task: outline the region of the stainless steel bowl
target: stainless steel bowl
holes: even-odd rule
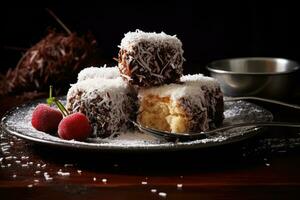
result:
[[[207,68],[210,72],[212,77],[216,78],[220,82],[222,91],[228,96],[256,96],[275,99],[282,99],[293,94],[293,90],[297,87],[296,82],[296,74],[300,67],[298,63],[291,60],[280,58],[250,57],[252,58],[242,58],[226,59],[213,62],[208,65]]]

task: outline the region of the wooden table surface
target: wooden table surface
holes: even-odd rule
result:
[[[237,143],[224,146],[193,151],[149,153],[145,152],[135,153],[120,152],[116,153],[101,153],[52,148],[47,146],[41,146],[12,136],[1,130],[0,135],[0,199],[81,199],[218,199],[300,199],[300,129],[271,128],[262,134],[253,138]],[[300,122],[299,112],[281,108],[277,106],[263,105],[273,112],[276,120]]]

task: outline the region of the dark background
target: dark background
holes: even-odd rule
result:
[[[75,8],[68,5],[53,6],[48,8],[54,11],[71,30],[81,33],[90,31],[96,36],[101,52],[98,56],[109,64],[116,64],[111,58],[117,56],[119,45],[124,33],[138,29],[158,32],[163,31],[169,34],[175,34],[182,40],[186,58],[185,73],[203,72],[207,64],[214,60],[226,58],[256,56],[284,57],[300,61],[299,41],[300,37],[299,25],[300,19],[298,6],[285,1],[278,3],[263,3],[259,1],[241,1],[233,4],[228,2],[221,4],[222,1],[211,1],[203,3],[202,1],[166,1],[158,3],[151,1],[139,2],[117,1],[110,0],[97,5],[81,2],[80,7]],[[0,20],[1,18],[1,72],[5,71],[10,67],[14,67],[21,56],[21,51],[10,50],[5,46],[29,47],[39,41],[47,32],[47,27],[54,27],[61,31],[64,31],[43,8],[1,8]]]

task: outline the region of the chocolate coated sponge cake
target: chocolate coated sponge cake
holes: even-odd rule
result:
[[[124,38],[123,38],[119,47],[120,49],[118,57],[118,66],[120,70],[121,76],[129,82],[129,84],[141,87],[148,87],[179,82],[183,71],[182,65],[184,61],[182,45],[181,41],[175,36],[171,36],[164,33],[148,33],[138,30],[137,31],[126,33]]]
[[[223,113],[224,107],[223,100],[223,96],[218,83],[214,78],[206,77],[200,74],[195,75],[189,75],[181,77],[181,84],[168,84],[161,86],[144,89],[140,89],[138,96],[140,105],[137,120],[144,126],[166,131],[179,133],[190,132],[196,132],[205,131],[221,124],[223,119]]]
[[[66,108],[70,113],[77,112],[82,112],[87,116],[93,128],[93,137],[105,137],[118,132],[129,128],[131,124],[128,120],[135,115],[136,111],[136,95],[124,81],[120,77],[115,79],[88,79],[72,85],[67,94],[67,103]]]

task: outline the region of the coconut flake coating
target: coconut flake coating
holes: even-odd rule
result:
[[[136,105],[135,107],[136,98],[133,90],[119,77],[115,79],[99,79],[99,78],[84,80],[72,85],[67,94],[67,103],[66,107],[68,111],[72,113],[77,112],[82,112],[88,117],[93,128],[93,137],[106,137],[129,128],[130,124],[128,120],[132,117],[134,117]]]
[[[173,36],[168,35],[163,32],[159,33],[154,32],[148,33],[138,30],[131,32],[126,33],[120,44],[120,49],[118,57],[119,67],[121,75],[125,79],[131,84],[141,87],[147,87],[179,82],[182,75],[183,70],[182,66],[184,61],[183,54],[182,43],[175,35]]]
[[[77,80],[79,81],[77,82],[83,81],[89,79],[101,78],[108,79],[114,79],[118,77],[120,77],[119,69],[116,67],[106,67],[106,65],[102,66],[104,67],[91,67],[85,68],[79,72]]]

